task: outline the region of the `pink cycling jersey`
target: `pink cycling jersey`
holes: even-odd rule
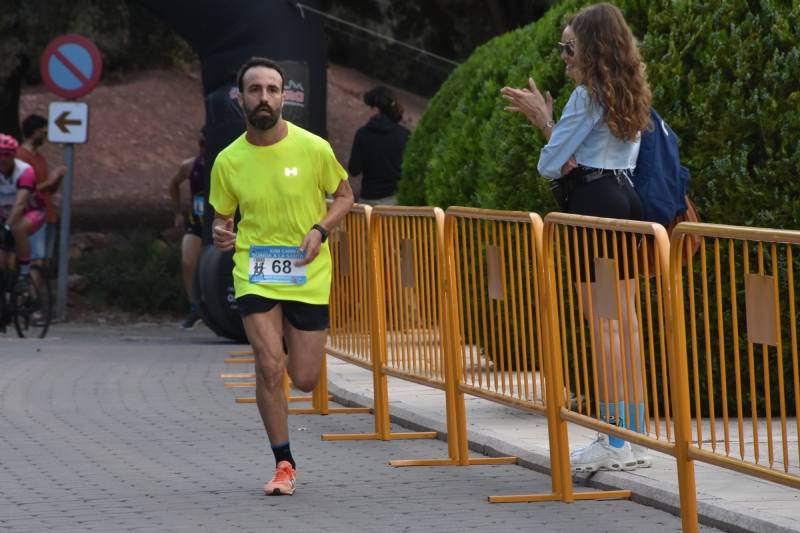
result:
[[[37,184],[34,169],[26,163],[18,159],[14,159],[14,167],[9,176],[0,173],[0,220],[4,221],[9,214],[16,200],[17,192],[22,189],[26,189],[30,191],[24,210],[23,215],[30,219],[32,217],[26,215],[33,211],[44,211],[44,200],[42,196],[36,189]]]

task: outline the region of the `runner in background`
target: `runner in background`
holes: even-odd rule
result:
[[[201,318],[196,304],[193,300],[193,285],[194,273],[201,250],[202,242],[203,214],[206,190],[206,169],[204,157],[205,147],[205,130],[201,130],[198,140],[198,153],[195,157],[184,160],[170,182],[169,189],[174,211],[174,227],[181,232],[185,232],[182,241],[181,253],[182,263],[182,275],[187,297],[190,303],[190,310],[180,326],[185,329],[192,329]],[[187,217],[183,212],[180,190],[181,182],[189,181],[191,204]]]

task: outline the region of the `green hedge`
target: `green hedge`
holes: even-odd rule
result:
[[[796,34],[800,13],[800,4],[781,1],[744,2],[719,0],[712,2],[676,2],[671,10],[651,10],[650,31],[642,44],[656,104],[682,139],[682,158],[693,173],[692,194],[705,221],[782,228],[800,228],[800,107],[800,50]]]
[[[184,312],[188,305],[181,277],[181,255],[180,246],[170,245],[159,239],[154,231],[143,228],[139,228],[125,235],[112,247],[87,252],[78,259],[75,266],[76,273],[86,276],[89,282],[88,302],[99,309],[113,306],[126,311],[151,313],[164,312]]]
[[[692,174],[690,193],[706,222],[781,228],[800,228],[800,50],[795,32],[800,13],[799,2],[777,1],[714,0],[702,3],[685,0],[643,2],[631,0],[617,2],[640,40],[656,107],[681,137],[681,158]],[[521,115],[505,113],[499,91],[503,85],[522,86],[530,75],[554,96],[557,118],[573,87],[555,48],[567,17],[590,2],[567,0],[557,3],[540,21],[487,42],[455,71],[432,100],[406,148],[398,198],[402,204],[459,205],[498,209],[534,210],[543,214],[555,208],[544,179],[537,175],[536,166],[544,138]],[[733,345],[729,331],[719,338],[712,330],[713,344]],[[726,358],[728,376],[733,374],[733,357]],[[722,304],[730,310],[730,294],[725,292]],[[780,264],[780,278],[785,279],[786,265]],[[763,376],[760,362],[756,362],[756,376]],[[704,385],[700,387],[704,405],[707,401]],[[715,378],[720,376],[719,364],[714,363]],[[788,384],[791,369],[783,369]],[[774,382],[777,370],[773,367],[770,379]],[[765,398],[758,397],[759,409]],[[729,402],[736,400],[730,390]],[[796,394],[790,384],[788,393]]]
[[[682,139],[682,157],[692,174],[691,194],[705,221],[789,228],[800,226],[800,147],[800,54],[793,22],[800,20],[800,4],[783,1],[715,1],[700,3],[686,1],[618,2],[641,42],[656,106]],[[572,89],[555,47],[567,17],[589,2],[568,0],[558,3],[538,22],[494,39],[477,49],[467,62],[457,68],[431,102],[407,146],[399,192],[402,204],[459,205],[506,209],[527,209],[546,212],[555,207],[543,179],[535,169],[544,139],[521,115],[506,113],[498,91],[503,85],[522,86],[530,75],[554,96],[557,117]]]

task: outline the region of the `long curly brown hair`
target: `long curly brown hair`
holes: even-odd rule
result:
[[[585,85],[593,105],[600,104],[604,109],[604,118],[612,134],[621,139],[628,141],[635,140],[639,132],[649,127],[651,93],[645,74],[645,67],[631,31],[619,9],[609,3],[600,3],[583,8],[569,22],[577,41],[575,62],[581,78],[581,83]]]

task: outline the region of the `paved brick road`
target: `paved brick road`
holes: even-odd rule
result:
[[[188,334],[169,327],[95,328],[66,325],[54,328],[53,337],[40,341],[21,341],[0,335],[0,531],[27,532],[60,531],[209,531],[363,532],[400,531],[486,531],[655,533],[680,530],[679,518],[629,501],[492,505],[485,500],[488,495],[549,491],[550,477],[516,466],[492,466],[394,469],[385,463],[392,458],[445,457],[447,445],[440,441],[350,442],[320,442],[321,433],[370,431],[370,415],[295,416],[290,419],[291,440],[299,466],[299,489],[294,497],[264,498],[260,488],[274,467],[254,405],[234,405],[232,391],[221,386],[222,357],[232,346],[217,342],[206,330]]]

